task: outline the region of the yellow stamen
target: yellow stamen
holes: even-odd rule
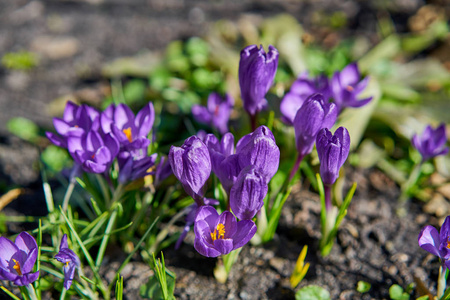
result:
[[[66,262],[66,267],[69,267],[69,261]]]
[[[13,259],[12,259],[15,264],[13,267],[13,268],[17,273],[20,276],[22,276],[21,268],[19,262],[17,260]]]
[[[450,241],[447,241],[447,243],[446,248],[450,249]]]
[[[215,232],[210,233],[211,235],[212,241],[215,241],[217,239],[224,239],[225,231],[225,226],[221,223],[219,223],[214,231]]]
[[[122,130],[123,132],[126,136],[130,143],[131,143],[133,139],[132,138],[132,134],[130,126],[129,128],[124,129]]]

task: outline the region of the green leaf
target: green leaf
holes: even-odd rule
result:
[[[35,141],[38,137],[39,127],[32,121],[28,119],[21,117],[15,117],[17,118],[13,118],[8,121],[7,126],[8,130],[13,134],[23,139],[31,142]]]
[[[7,53],[2,57],[1,62],[1,63],[5,68],[13,70],[29,70],[37,66],[38,64],[38,60],[36,54],[30,52],[24,51],[18,51],[20,52],[15,52]]]
[[[361,293],[367,293],[371,288],[371,284],[367,282],[363,281],[358,281],[356,290]]]
[[[153,275],[146,284],[141,286],[140,289],[140,296],[145,299],[161,300],[165,300],[162,293],[161,286],[158,279],[156,275]],[[173,295],[175,286],[175,277],[171,274],[168,272],[166,272],[168,295],[169,293],[168,299],[176,299]]]
[[[410,297],[409,294],[405,293],[402,287],[397,284],[393,284],[389,289],[389,294],[391,299],[394,300],[409,300]]]
[[[146,85],[144,81],[135,79],[130,81],[126,83],[123,89],[124,97],[128,104],[138,101],[143,99],[146,91]]]
[[[305,287],[296,292],[295,299],[298,300],[329,300],[331,299],[330,294],[328,291],[323,288],[319,286],[314,285],[310,285]]]

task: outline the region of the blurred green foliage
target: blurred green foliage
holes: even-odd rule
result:
[[[24,51],[20,51],[18,52],[12,52],[4,54],[1,60],[1,64],[6,68],[12,70],[29,70],[36,67],[38,64],[38,59],[35,53]]]

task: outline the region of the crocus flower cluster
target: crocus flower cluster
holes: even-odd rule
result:
[[[448,153],[449,149],[446,145],[447,140],[445,124],[442,124],[435,129],[433,129],[431,125],[428,125],[421,136],[416,134],[413,136],[411,141],[413,146],[419,151],[422,156],[422,161],[426,161],[436,156],[443,155]]]
[[[419,246],[428,252],[434,255],[438,256],[444,269],[450,268],[450,216],[447,216],[441,228],[439,234],[436,228],[430,225],[425,226],[421,231],[418,237],[418,242]]]
[[[267,107],[267,101],[264,97],[273,83],[278,64],[278,51],[273,46],[269,46],[267,54],[264,50],[262,46],[259,49],[257,45],[250,45],[243,49],[240,54],[239,73],[239,81],[244,108],[250,116],[254,116],[263,109]]]
[[[35,272],[31,272],[34,266],[37,258],[38,252],[37,244],[34,238],[26,232],[22,232],[16,237],[14,244],[8,239],[4,237],[0,237],[0,280],[8,280],[19,286],[25,286],[35,281],[39,276],[39,271]]]
[[[67,236],[68,235],[64,234],[61,240],[59,251],[55,256],[55,260],[56,259],[64,264],[64,288],[68,290],[70,287],[74,278],[75,269],[80,266],[80,261],[78,257],[73,250],[69,249],[67,240]]]
[[[371,101],[372,97],[359,99],[359,95],[366,87],[370,78],[368,76],[361,80],[361,76],[358,67],[356,63],[351,63],[341,71],[337,71],[330,80],[326,75],[320,75],[314,78],[309,78],[307,73],[302,74],[292,85],[290,90],[283,98],[280,105],[280,110],[282,115],[282,119],[286,124],[295,126],[294,121],[297,112],[311,95],[317,93],[322,94],[325,103],[332,101],[336,106],[337,111],[340,113],[345,107],[360,107],[365,105]]]
[[[278,169],[280,152],[272,132],[265,126],[260,126],[254,132],[242,137],[234,148],[234,136],[230,133],[226,133],[220,141],[212,134],[205,135],[203,142],[198,136],[193,136],[187,139],[181,147],[172,146],[169,154],[169,158],[174,174],[182,184],[186,192],[196,200],[196,214],[194,225],[196,236],[195,246],[198,252],[207,256],[217,256],[221,254],[226,254],[248,242],[257,230],[252,219],[261,208],[268,189],[268,183]],[[212,170],[222,184],[229,197],[229,205],[234,215],[227,211],[219,215],[211,205],[211,199],[207,199],[207,204],[204,198],[204,187]],[[251,228],[244,232],[238,230]],[[200,214],[200,210],[204,210],[204,214]],[[237,222],[236,217],[242,220]],[[217,241],[218,240],[231,240],[229,241]]]
[[[58,135],[48,132],[47,136],[51,142],[60,147],[67,148],[75,163],[88,173],[106,173],[116,158],[119,166],[119,182],[124,183],[144,176],[148,173],[148,169],[155,164],[156,154],[148,156],[147,151],[150,141],[147,137],[152,128],[155,116],[152,103],[148,103],[136,116],[126,104],[111,104],[105,111],[100,112],[86,105],[79,106],[69,101],[65,109],[63,118],[54,118],[54,125]]]
[[[218,133],[225,134],[228,130],[228,123],[232,109],[234,105],[234,100],[228,93],[223,97],[216,93],[211,93],[208,98],[207,102],[207,106],[195,105],[191,109],[193,116],[198,122],[211,125],[212,126],[220,132]]]

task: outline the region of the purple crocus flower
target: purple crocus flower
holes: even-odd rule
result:
[[[350,137],[348,131],[345,127],[340,127],[336,130],[334,135],[326,128],[321,129],[317,135],[316,144],[318,154],[320,162],[320,172],[323,183],[330,185],[334,183],[339,176],[339,171],[342,166],[348,157],[350,146]]]
[[[268,191],[268,187],[264,177],[258,173],[259,169],[254,166],[248,166],[240,172],[235,183],[232,187],[230,193],[230,200],[229,198],[230,207],[234,214],[241,220],[248,220],[252,219],[264,204],[264,199]]]
[[[436,156],[447,154],[449,150],[449,148],[445,146],[447,141],[446,130],[445,125],[443,122],[440,126],[435,129],[432,128],[431,125],[428,125],[421,136],[419,136],[416,134],[413,136],[411,141],[413,146],[421,153],[422,157],[422,161],[426,161]]]
[[[285,95],[280,104],[281,119],[288,125],[293,125],[294,120],[296,113],[311,94],[319,93],[323,95],[325,101],[328,101],[331,95],[331,91],[329,85],[328,77],[325,75],[321,75],[315,78],[310,79],[307,73],[304,73],[293,83],[289,92]]]
[[[64,234],[61,240],[59,251],[55,256],[55,259],[65,264],[64,267],[64,289],[69,290],[72,283],[74,277],[75,269],[80,266],[80,261],[78,257],[73,250],[69,249],[67,240],[67,236],[68,235]]]
[[[198,210],[194,225],[195,238],[194,245],[195,249],[202,255],[209,257],[215,257],[227,254],[234,250],[239,248],[246,244],[254,235],[256,232],[257,228],[254,222],[250,220],[237,221],[233,214],[228,211],[224,211],[220,216],[212,206],[201,206]]]
[[[135,180],[147,176],[145,175],[150,175],[151,171],[150,170],[155,164],[156,159],[158,154],[153,154],[150,156],[145,156],[136,160],[131,154],[128,158],[123,158],[119,162],[119,178],[118,176],[119,182],[124,184],[130,181],[134,181]]]
[[[230,190],[236,179],[241,169],[240,165],[239,167],[238,155],[234,154],[234,136],[230,133],[226,133],[220,141],[212,134],[207,134],[204,140],[208,148],[210,155],[212,167],[212,170],[216,175],[222,184],[228,195]]]
[[[242,169],[250,165],[254,166],[260,170],[258,172],[264,177],[267,184],[273,176],[274,176],[278,169],[280,157],[280,151],[277,145],[273,134],[268,127],[262,125],[253,132],[241,138],[236,145],[236,152],[239,157],[239,164]]]
[[[193,116],[198,122],[211,125],[217,129],[221,134],[225,134],[228,130],[228,123],[232,109],[234,105],[234,99],[227,93],[223,98],[217,93],[211,93],[208,98],[207,102],[207,106],[195,105],[192,108],[192,112]]]
[[[17,237],[14,244],[8,239],[4,237],[0,237],[0,280],[8,280],[19,286],[24,286],[36,281],[39,275],[39,271],[32,273],[32,270],[36,261],[38,253],[38,249],[37,244],[34,238],[26,232],[22,232]]]
[[[240,54],[239,73],[239,81],[244,108],[250,116],[254,116],[268,105],[265,96],[272,84],[275,76],[278,64],[278,53],[277,49],[270,45],[268,53],[264,51],[263,47],[259,48],[255,45],[250,45],[243,49]]]
[[[130,151],[143,149],[149,145],[150,141],[147,137],[153,126],[155,115],[153,104],[150,102],[135,115],[128,106],[122,103],[116,106],[117,105],[112,104],[101,114],[100,119],[101,128],[105,134],[111,133],[119,142],[123,150]]]
[[[84,171],[91,173],[103,173],[109,168],[119,151],[119,144],[117,140],[109,134],[103,136],[97,131],[92,130],[80,136],[69,137],[67,141],[69,152],[77,164],[81,165]]]
[[[420,233],[418,237],[418,242],[419,246],[428,252],[439,257],[445,273],[445,268],[450,268],[450,216],[447,216],[441,228],[439,234],[435,227],[428,225],[423,228]]]
[[[361,76],[358,68],[357,63],[352,63],[347,66],[341,71],[335,72],[331,80],[331,89],[333,94],[333,98],[340,112],[346,107],[360,107],[365,105],[371,101],[373,97],[370,97],[362,99],[358,99],[359,94],[365,89],[369,81],[369,77],[365,77],[365,78],[361,80]]]
[[[180,147],[171,146],[168,158],[174,174],[177,178],[182,183],[183,187],[188,194],[195,199],[197,203],[200,207],[202,205],[203,191],[203,187],[210,175],[211,171],[211,162],[209,152],[205,144],[196,136],[192,136],[185,140],[184,144]]]
[[[65,107],[63,118],[53,118],[54,127],[58,134],[47,132],[46,133],[47,138],[55,145],[63,148],[67,148],[67,138],[71,136],[80,136],[90,130],[98,130],[99,126],[99,112],[93,108],[86,105],[79,106],[68,100]]]
[[[326,103],[324,100],[323,95],[319,94],[312,94],[297,112],[294,121],[296,146],[299,153],[299,157],[303,157],[312,151],[316,137],[320,129],[325,128],[329,129],[333,126],[337,118],[338,111],[336,105],[333,103]]]

